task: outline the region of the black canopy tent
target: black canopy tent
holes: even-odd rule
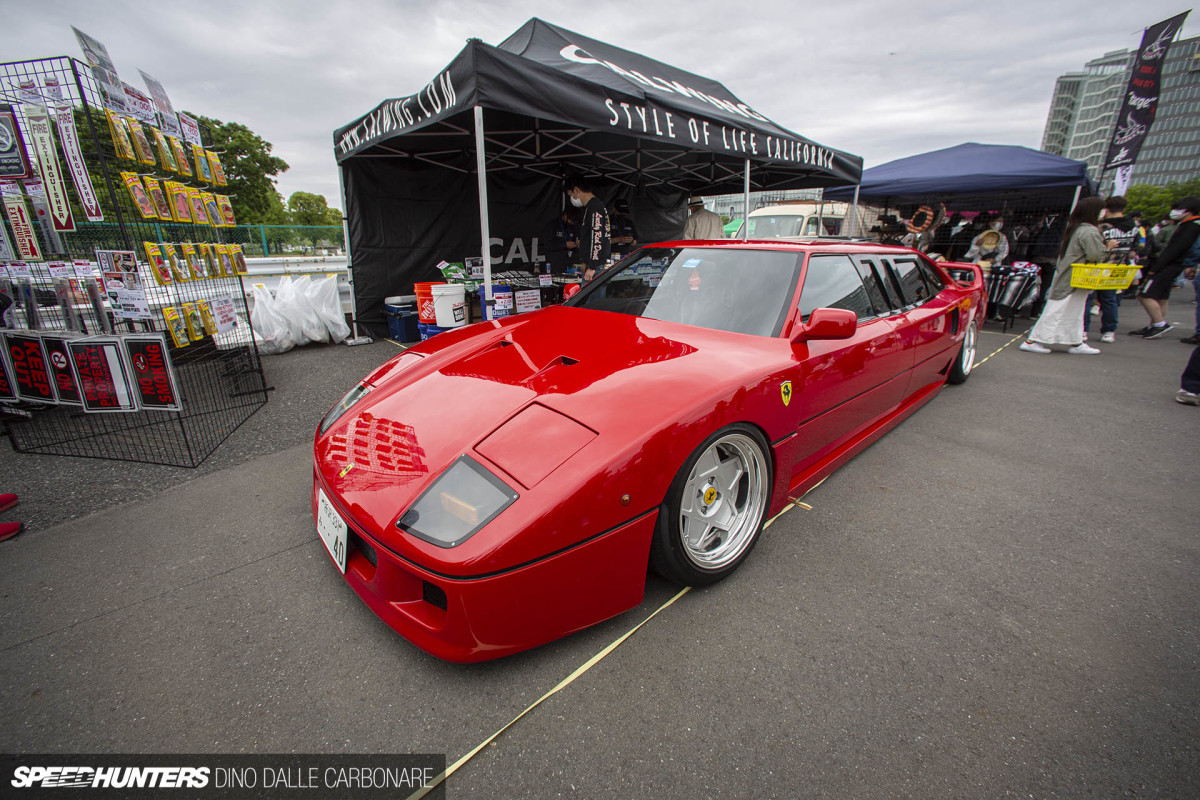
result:
[[[644,242],[679,234],[686,194],[854,185],[862,174],[862,159],[818,144],[774,124],[716,82],[532,18],[497,48],[473,39],[437,77],[414,95],[388,100],[333,135],[345,210],[356,322],[379,326],[384,296],[411,292],[413,282],[437,278],[436,262],[483,254],[489,294],[493,261],[528,266],[539,262],[539,228],[561,212],[561,177],[576,170],[595,177],[606,202],[620,196],[630,200]]]

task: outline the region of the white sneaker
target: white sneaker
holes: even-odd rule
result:
[[[1102,334],[1100,341],[1103,343],[1111,343],[1115,342],[1116,337],[1115,332],[1107,332]]]
[[[1043,354],[1047,354],[1051,352],[1051,350],[1039,343],[1030,341],[1024,341],[1019,347],[1020,350],[1028,352]]]
[[[1069,348],[1067,352],[1071,354],[1097,354],[1101,353],[1101,350],[1091,347],[1085,343],[1080,343],[1082,344]]]

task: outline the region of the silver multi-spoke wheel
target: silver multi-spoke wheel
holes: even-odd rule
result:
[[[966,328],[961,348],[948,376],[948,382],[952,384],[960,384],[966,381],[972,371],[976,359],[977,343],[977,323],[973,320]]]
[[[769,472],[762,449],[754,439],[741,433],[728,433],[710,444],[695,462],[683,487],[679,510],[679,530],[683,552],[694,565],[704,570],[719,570],[736,561],[754,541],[769,499]]]

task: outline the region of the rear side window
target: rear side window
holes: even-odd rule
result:
[[[875,313],[870,297],[851,259],[844,255],[814,255],[809,258],[799,305],[802,319],[806,321],[815,308],[839,308],[854,311],[859,319],[873,317]]]
[[[891,311],[899,311],[906,305],[902,297],[894,275],[881,260],[874,258],[859,258],[860,268],[865,272],[869,272],[874,278],[874,282],[880,289],[886,301],[884,308]]]
[[[932,293],[936,294],[945,288],[945,283],[933,268],[921,260],[918,264],[925,279],[930,288]]]
[[[869,259],[856,259],[854,263],[867,290],[870,299],[877,315],[887,315],[893,306],[887,297],[882,284]]]
[[[906,303],[912,305],[923,303],[930,298],[931,292],[915,259],[892,259],[892,266],[894,270]]]

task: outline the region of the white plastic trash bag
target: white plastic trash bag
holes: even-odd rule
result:
[[[269,290],[257,283],[252,290],[253,307],[251,311],[251,321],[259,351],[263,354],[278,354],[286,352],[295,346],[295,340],[291,333],[287,320],[282,317],[275,308],[275,301]]]
[[[292,339],[298,347],[304,345],[310,341],[305,332],[305,327],[303,319],[303,307],[299,305],[291,276],[285,276],[280,279],[275,291],[275,302],[273,307],[284,320]]]
[[[329,342],[329,335],[322,317],[312,302],[309,293],[311,282],[309,276],[305,275],[292,280],[291,290],[293,294],[292,304],[297,313],[302,329],[303,334],[310,342]]]
[[[331,276],[311,281],[307,286],[305,291],[310,302],[327,330],[332,341],[338,343],[346,339],[351,333],[342,310],[337,277]]]

